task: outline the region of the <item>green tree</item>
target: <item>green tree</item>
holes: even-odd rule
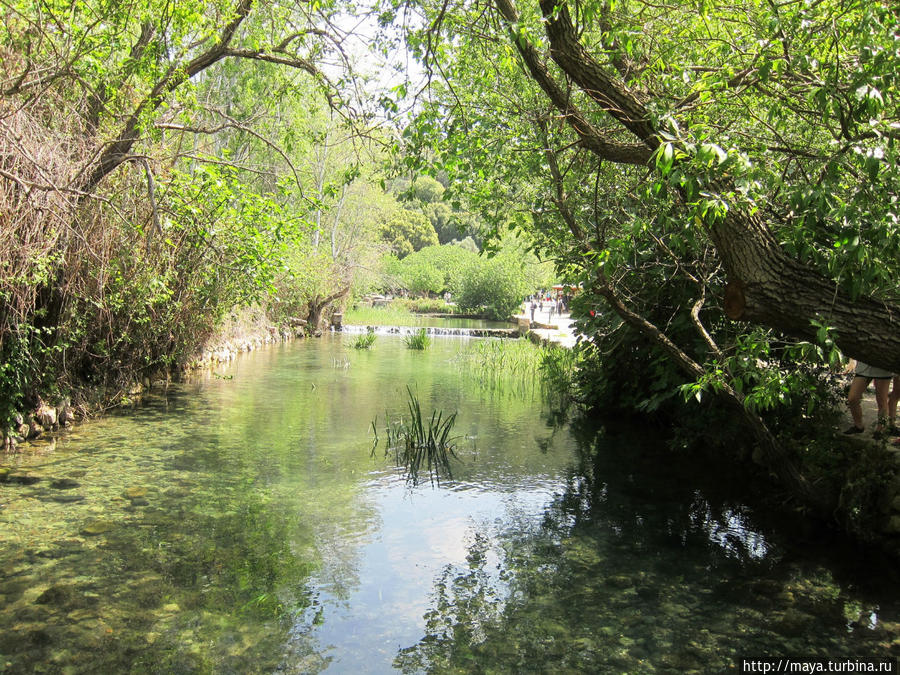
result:
[[[381,224],[381,237],[390,247],[393,252],[401,259],[427,246],[434,246],[438,244],[438,239],[433,227],[427,217],[421,212],[408,209],[400,208],[386,216]]]
[[[483,312],[495,320],[506,320],[516,311],[525,297],[548,283],[548,269],[540,264],[537,258],[518,241],[510,240],[493,257],[481,256],[468,266],[458,284],[457,303],[464,311]]]
[[[449,292],[455,295],[461,287],[470,269],[480,262],[474,249],[453,245],[425,247],[401,260],[396,260],[389,272],[396,276],[407,290],[419,293],[441,294]]]
[[[500,0],[486,11],[459,4],[420,3],[428,33],[411,34],[410,45],[440,66],[448,81],[404,136],[430,160],[438,143],[437,170],[447,172],[449,197],[463,193],[495,227],[511,221],[531,233],[537,246],[558,261],[561,272],[584,284],[581,311],[611,309],[617,317],[603,326],[595,316],[582,323],[602,348],[612,332],[634,331],[681,374],[665,380],[671,389],[717,396],[743,419],[780,477],[812,500],[816,499],[759,414],[769,407],[809,395],[811,379],[789,383],[782,371],[812,368],[835,355],[834,345],[867,361],[900,370],[900,333],[897,328],[896,190],[900,176],[896,159],[897,17],[885,5],[832,2],[787,5],[755,4],[740,8],[635,2],[523,2]],[[764,359],[770,368],[753,367]]]

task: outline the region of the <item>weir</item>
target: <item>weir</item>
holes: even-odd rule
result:
[[[349,334],[362,334],[368,332],[372,332],[379,335],[412,335],[424,329],[429,336],[438,337],[474,337],[517,338],[521,336],[520,332],[514,328],[505,329],[497,328],[434,327],[428,326],[383,326],[361,325],[344,325],[339,328],[332,328],[337,332],[341,332]]]

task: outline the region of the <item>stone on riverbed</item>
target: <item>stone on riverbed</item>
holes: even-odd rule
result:
[[[102,519],[94,519],[87,522],[80,531],[81,535],[94,536],[102,534],[110,531],[114,528],[114,524],[110,521]]]
[[[77,494],[59,494],[57,495],[52,495],[47,498],[47,501],[51,501],[59,503],[74,503],[83,501],[87,498],[83,495]]]

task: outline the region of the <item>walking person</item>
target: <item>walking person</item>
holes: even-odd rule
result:
[[[874,382],[875,393],[878,417],[873,435],[874,438],[880,438],[885,431],[889,410],[891,381],[895,378],[893,373],[855,360],[854,376],[848,392],[848,405],[854,424],[843,433],[850,435],[863,433],[865,430],[861,403],[863,394],[870,383]],[[854,361],[849,366],[853,367]]]
[[[900,436],[900,429],[896,425],[896,414],[898,402],[900,399],[900,376],[895,376],[892,381],[892,388],[888,400],[888,424],[886,433],[891,436]],[[900,446],[900,438],[896,438],[892,441],[893,445]]]

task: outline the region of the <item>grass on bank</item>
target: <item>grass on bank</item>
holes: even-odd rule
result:
[[[397,326],[415,326],[418,322],[418,317],[403,306],[397,306],[393,305],[375,307],[367,306],[357,306],[344,312],[343,323],[347,325],[370,325],[380,326],[384,325]]]
[[[527,340],[477,340],[456,355],[456,359],[463,370],[478,381],[485,388],[493,392],[506,393],[522,396],[538,393],[555,408],[567,407],[571,400],[572,383],[579,364],[579,356],[576,351],[555,345],[539,346]]]
[[[414,326],[418,324],[419,318],[416,314],[450,314],[455,313],[457,308],[439,299],[419,298],[396,298],[387,305],[374,307],[369,305],[359,304],[345,311],[343,321],[346,325],[375,325]]]

